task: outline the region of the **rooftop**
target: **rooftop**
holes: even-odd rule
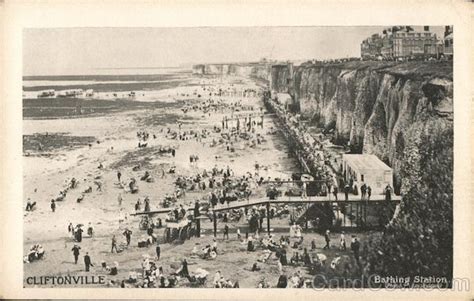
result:
[[[391,171],[392,169],[379,159],[377,156],[369,154],[343,154],[343,160],[347,162],[354,171],[359,172],[364,172],[368,170],[378,170]]]

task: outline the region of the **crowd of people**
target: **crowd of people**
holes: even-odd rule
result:
[[[337,184],[336,178],[332,169],[328,161],[331,155],[323,149],[323,142],[318,139],[318,136],[310,135],[305,125],[301,120],[299,115],[290,113],[285,107],[285,105],[271,99],[271,95],[266,95],[265,98],[267,106],[276,113],[282,127],[282,131],[286,138],[292,143],[299,160],[305,164],[309,172],[313,175],[317,188],[315,193],[319,195],[327,195]]]
[[[194,152],[189,155],[190,169],[172,176],[175,185],[174,194],[165,196],[160,206],[170,210],[164,220],[168,224],[190,221],[199,216],[200,209],[221,207],[236,201],[249,201],[251,196],[265,196],[271,199],[279,197],[281,184],[278,178],[263,177],[265,168],[260,162],[255,162],[255,168],[239,175],[228,165],[216,165],[212,168],[199,169],[200,153]],[[307,280],[300,270],[288,275],[283,267],[316,269],[324,266],[327,256],[316,250],[316,243],[312,241],[310,247],[304,239],[302,228],[296,224],[294,234],[276,239],[274,235],[262,235],[266,218],[289,218],[291,209],[287,204],[272,204],[268,206],[261,204],[253,206],[244,207],[217,214],[217,218],[224,223],[223,239],[231,240],[229,224],[244,220],[248,225],[242,235],[239,227],[235,227],[237,239],[247,253],[263,252],[257,261],[252,264],[251,272],[259,272],[272,262],[272,258],[276,259],[280,275],[277,283],[270,283],[264,276],[254,285],[259,288],[274,287],[307,287]],[[182,259],[180,267],[166,274],[158,263],[161,255],[160,239],[154,229],[161,228],[162,223],[160,218],[156,223],[148,215],[145,222],[140,222],[140,230],[145,230],[146,234],[138,235],[128,227],[122,225],[126,218],[122,217],[123,194],[138,194],[138,183],[133,172],[142,174],[136,178],[148,183],[153,183],[153,170],[146,170],[139,164],[132,168],[129,175],[125,176],[127,170],[111,168],[116,171],[117,181],[115,187],[121,189],[117,199],[119,210],[119,230],[109,234],[111,238],[110,253],[120,253],[133,246],[144,247],[155,246],[156,257],[145,256],[141,262],[142,273],[130,272],[128,278],[113,284],[122,287],[152,287],[170,288],[179,286],[184,281],[188,281],[190,285],[210,286],[206,282],[209,272],[201,268],[196,268],[192,274],[188,269],[188,258]],[[226,152],[236,152],[242,143],[245,147],[257,147],[267,142],[263,132],[264,116],[262,111],[240,101],[227,102],[223,99],[228,92],[208,87],[203,90],[200,98],[210,97],[200,103],[186,106],[182,112],[198,111],[205,113],[217,112],[224,114],[218,125],[214,125],[212,130],[184,129],[181,122],[176,122],[176,131],[170,128],[160,130],[165,139],[177,140],[181,143],[194,140],[200,143],[209,143],[209,147],[219,147]],[[320,178],[327,180],[327,187],[320,191],[329,190],[334,181],[332,176],[325,163],[325,155],[321,143],[306,133],[297,120],[289,116],[289,129],[300,146],[300,154]],[[214,260],[222,254],[215,237],[209,244],[204,244],[202,248],[195,247],[191,253],[197,256],[198,260]],[[71,249],[76,265],[80,259],[84,225],[69,223],[68,232],[75,244]],[[226,278],[218,270],[211,285],[217,288],[239,288],[239,280]],[[56,211],[56,202],[64,199],[68,191],[77,187],[80,181],[73,178],[67,181],[66,186],[60,193],[59,197],[51,201],[51,211]],[[147,213],[154,210],[151,198],[145,195],[143,201],[139,198],[135,205],[135,213]],[[147,146],[151,136],[157,140],[157,135],[145,130],[136,132],[140,149]],[[186,194],[191,192],[199,192],[197,205],[193,212],[183,204]],[[111,276],[120,275],[117,261],[109,266],[103,260],[100,267]],[[28,261],[41,259],[44,253],[44,248],[35,246],[28,255]],[[85,272],[89,272],[94,265],[89,251],[83,256]],[[355,237],[350,247],[358,263],[360,244]],[[85,194],[93,192],[92,186],[86,184],[85,188],[77,199],[78,204],[83,201]],[[102,177],[96,176],[93,180],[96,185],[96,192],[102,192]],[[169,152],[173,158],[176,154],[176,147],[160,148],[160,152]],[[345,235],[341,233],[340,251],[346,251]],[[90,237],[94,236],[94,230],[89,222],[86,234]],[[28,199],[26,211],[34,210],[35,203]],[[302,196],[306,197],[307,189],[306,184],[302,182]],[[244,91],[244,95],[256,95],[256,91],[251,89]],[[328,232],[325,249],[330,249],[330,236]],[[101,160],[98,169],[102,172],[106,169]],[[213,214],[209,214],[211,221],[215,222]],[[123,235],[125,242],[118,242]]]

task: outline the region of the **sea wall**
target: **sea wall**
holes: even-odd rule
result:
[[[394,170],[396,184],[400,186],[400,171],[404,156],[404,152],[409,136],[421,131],[433,132],[428,127],[437,127],[436,133],[440,133],[447,129],[452,131],[453,123],[453,93],[452,66],[450,62],[407,62],[403,63],[385,62],[347,62],[333,65],[310,64],[294,67],[290,65],[277,65],[272,67],[271,78],[271,89],[277,92],[286,92],[292,95],[295,106],[303,116],[324,127],[333,129],[338,143],[351,145],[355,151],[374,154],[390,165]]]

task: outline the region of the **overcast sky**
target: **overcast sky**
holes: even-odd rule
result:
[[[23,67],[24,75],[101,74],[108,68],[147,68],[176,67],[199,63],[256,61],[264,57],[279,60],[290,60],[338,58],[360,56],[360,42],[373,33],[381,32],[384,27],[221,27],[181,28],[59,28],[51,29],[45,28],[25,29],[23,37]],[[443,27],[431,27],[431,31],[442,37]]]

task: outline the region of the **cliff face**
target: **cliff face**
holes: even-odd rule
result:
[[[302,115],[312,119],[326,127],[334,126],[338,141],[342,143],[350,142],[355,148],[366,153],[373,153],[393,167],[396,185],[400,184],[399,175],[406,145],[412,135],[420,131],[432,131],[426,127],[436,126],[439,133],[447,129],[452,131],[452,99],[453,93],[452,66],[445,62],[409,62],[401,64],[382,62],[353,62],[339,65],[309,65],[296,67],[292,70],[284,65],[272,68],[272,89],[279,92],[289,92],[298,106]]]
[[[268,82],[270,81],[271,65],[266,63],[243,63],[239,64],[213,64],[193,65],[193,73],[203,75],[229,75],[247,77],[251,77]]]

